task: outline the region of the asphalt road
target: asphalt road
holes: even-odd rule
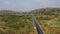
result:
[[[43,32],[38,23],[35,16],[33,15],[32,14],[34,21],[38,34],[43,34]]]

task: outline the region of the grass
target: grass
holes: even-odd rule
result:
[[[28,34],[33,33],[33,34],[37,33],[35,29],[34,31],[34,26],[35,26],[33,22],[32,16],[30,15],[24,15],[20,14],[22,15],[4,15],[1,17],[0,18],[0,28],[1,28],[5,31],[3,31],[0,29],[0,34]]]
[[[54,19],[50,22],[53,22],[49,24],[54,25],[60,26],[60,21],[57,20],[59,19]]]
[[[0,15],[0,34],[37,34],[36,29],[34,29],[35,25],[33,22],[32,15],[24,15],[20,14],[22,15],[4,15],[1,17]],[[53,16],[55,15],[51,16],[47,15],[43,15],[39,16],[41,15],[36,15],[37,20],[39,23],[45,34],[60,34],[60,20],[58,20],[58,17]],[[2,30],[1,31],[1,29],[2,29]]]
[[[47,16],[43,15],[42,14],[42,17],[45,18],[45,19],[41,20],[40,18],[41,16],[37,15],[36,17],[38,22],[39,22],[39,23],[45,34],[60,34],[60,20],[58,20],[58,16],[56,19],[55,16],[50,16],[47,18],[53,18],[48,20],[47,19],[46,21],[46,17]],[[45,17],[44,17],[43,16],[46,16]]]

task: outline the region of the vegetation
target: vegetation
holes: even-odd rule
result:
[[[35,24],[33,23],[32,14],[34,14],[35,15],[37,20],[40,25],[41,29],[43,30],[45,34],[60,34],[60,8],[43,8],[39,9],[36,9],[29,12],[21,12],[23,13],[16,12],[5,10],[2,11],[4,12],[0,11],[0,34],[37,34],[35,27]]]
[[[41,9],[37,9],[30,12],[31,13],[33,13],[36,17],[36,18],[39,23],[45,34],[60,34],[60,8],[43,8]]]
[[[32,17],[31,15],[25,15],[21,14],[17,15],[16,14],[14,15],[6,14],[2,16],[0,16],[0,34],[31,34],[29,33],[34,34],[36,33],[36,30],[33,28],[35,27],[33,22]]]

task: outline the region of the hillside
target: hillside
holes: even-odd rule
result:
[[[30,13],[39,14],[51,15],[59,15],[60,13],[60,8],[39,8],[41,9],[36,9],[31,11]]]

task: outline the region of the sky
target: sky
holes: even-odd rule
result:
[[[28,11],[40,8],[44,8],[53,7],[58,7],[59,9],[60,5],[60,0],[0,0],[0,10],[9,10],[22,11]]]

